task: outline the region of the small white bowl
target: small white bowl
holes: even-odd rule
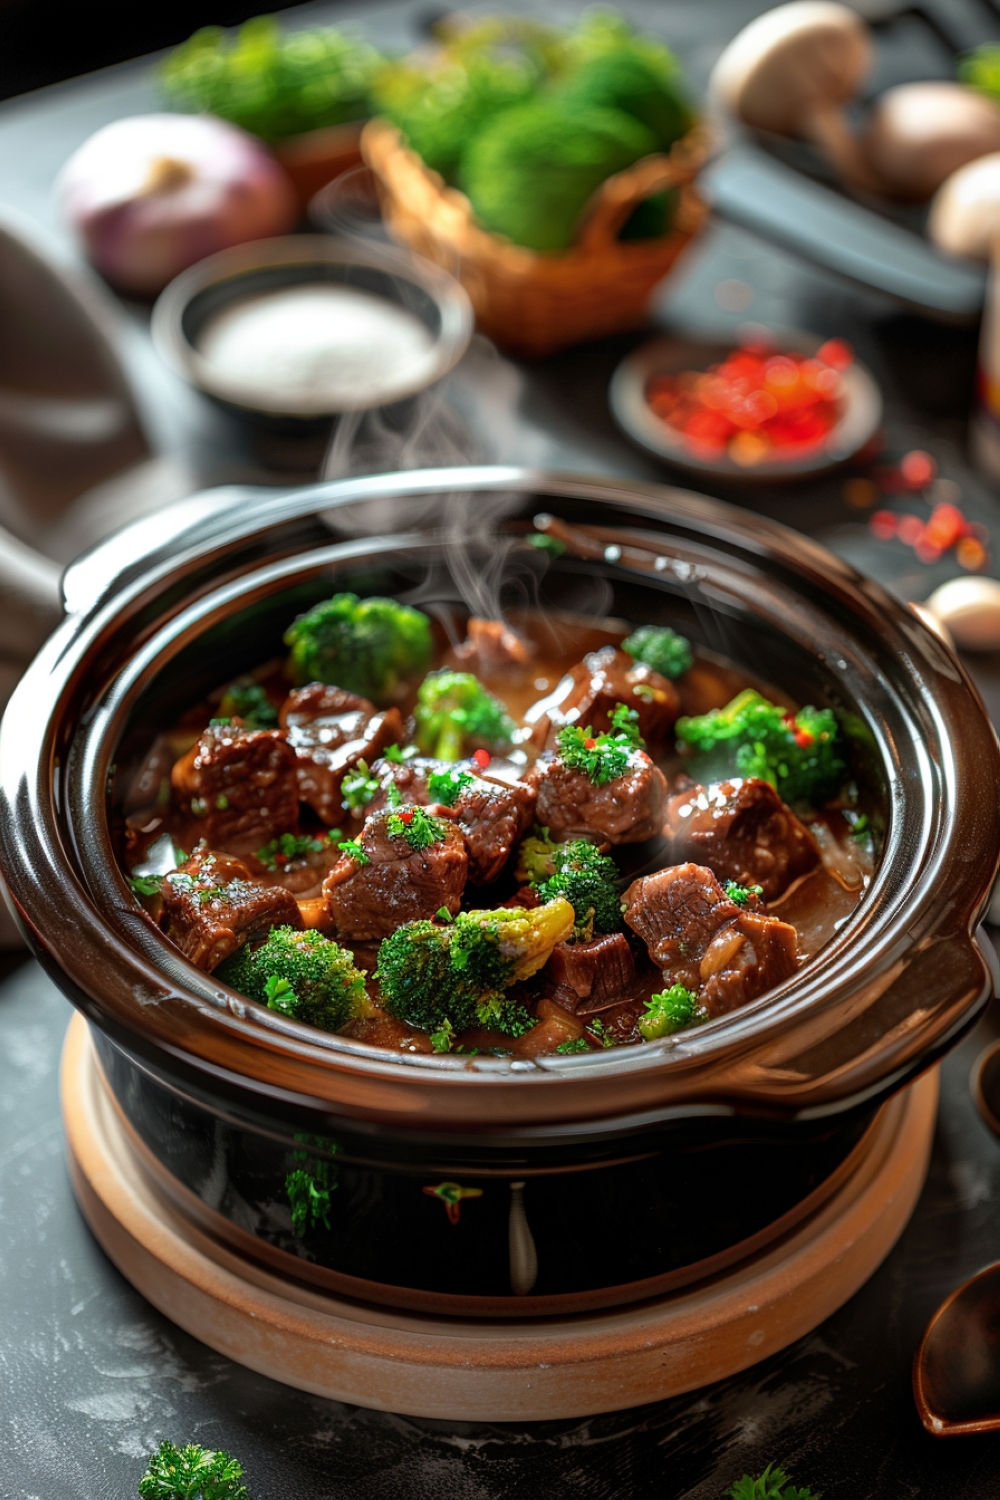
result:
[[[732,350],[733,343],[662,336],[646,342],[626,356],[614,372],[609,389],[610,410],[621,429],[638,444],[678,468],[700,475],[741,482],[800,478],[825,472],[851,459],[871,440],[881,424],[883,405],[880,391],[870,372],[856,361],[843,372],[844,413],[822,444],[784,449],[781,455],[753,465],[741,465],[725,454],[702,456],[650,409],[645,394],[651,377],[707,368],[723,361]],[[824,340],[801,332],[767,330],[775,351],[814,355]]]

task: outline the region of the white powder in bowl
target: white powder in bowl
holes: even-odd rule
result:
[[[233,302],[206,321],[197,338],[198,351],[214,370],[248,395],[266,393],[286,409],[323,412],[371,406],[420,386],[430,378],[435,360],[433,335],[415,315],[390,300],[346,286],[330,283],[308,283],[258,294]]]

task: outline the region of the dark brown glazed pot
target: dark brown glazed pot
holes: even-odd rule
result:
[[[0,735],[0,855],[18,916],[34,952],[92,1022],[108,1081],[150,1170],[185,1209],[243,1248],[301,1275],[371,1299],[502,1313],[631,1298],[703,1273],[808,1209],[844,1169],[880,1102],[935,1061],[971,1023],[993,989],[989,967],[975,936],[1000,858],[1000,753],[982,704],[955,657],[903,606],[812,542],[764,519],[677,489],[502,469],[458,469],[380,476],[282,493],[236,489],[211,492],[128,529],[70,568],[65,583],[68,616],[17,689]],[[534,589],[547,609],[670,623],[749,673],[780,684],[795,698],[838,708],[863,804],[882,828],[876,874],[859,908],[815,963],[749,1007],[659,1044],[529,1061],[390,1053],[304,1027],[246,1001],[182,959],[139,909],[113,857],[106,790],[179,710],[225,679],[276,653],[287,621],[335,587],[405,594],[426,606],[459,598],[454,576],[496,576],[500,554],[519,598]],[[286,1181],[299,1168],[330,1190],[325,1213],[297,1234],[291,1223]],[[557,560],[522,541],[543,510],[568,548]]]

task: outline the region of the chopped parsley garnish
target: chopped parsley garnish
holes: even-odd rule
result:
[[[686,1028],[706,1018],[695,994],[682,985],[676,984],[665,991],[653,994],[647,1002],[646,1009],[638,1022],[638,1028],[645,1041],[652,1041]]]
[[[763,894],[763,888],[756,884],[747,886],[735,881],[729,880],[724,883],[724,889],[727,897],[737,905],[746,908],[753,897],[760,898]]]
[[[625,774],[634,751],[644,748],[644,742],[638,730],[638,712],[619,703],[611,716],[613,729],[596,735],[592,729],[571,725],[562,729],[557,736],[559,753],[563,761],[569,768],[584,773],[594,785],[603,785]]]
[[[369,858],[358,840],[348,840],[339,842],[338,848],[352,858],[360,865],[366,865],[370,863]]]
[[[380,790],[380,784],[377,778],[373,777],[366,762],[360,759],[355,767],[345,775],[341,784],[342,803],[353,813],[358,814],[370,803]]]
[[[446,1053],[452,1050],[454,1042],[455,1032],[450,1019],[446,1017],[442,1022],[438,1029],[431,1033],[430,1038],[432,1048],[435,1053]]]
[[[314,852],[321,852],[327,845],[330,835],[315,837],[307,835],[296,835],[285,833],[270,841],[256,852],[255,857],[270,871]]]
[[[131,888],[136,895],[142,897],[152,897],[160,894],[162,877],[156,875],[132,876],[129,882]]]
[[[571,1040],[567,1040],[559,1044],[556,1049],[557,1053],[567,1055],[581,1053],[589,1051],[590,1049],[585,1037],[582,1036]]]
[[[418,851],[443,840],[448,826],[443,819],[431,815],[423,807],[415,806],[391,812],[387,820],[387,829],[391,836],[404,838],[412,850]]]
[[[473,784],[475,778],[469,772],[452,769],[451,770],[431,772],[427,781],[428,791],[432,800],[445,806],[452,807],[465,789]]]
[[[442,923],[448,924],[454,921],[453,917],[447,906],[442,905],[435,913],[435,919]]]

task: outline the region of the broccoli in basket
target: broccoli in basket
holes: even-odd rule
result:
[[[540,251],[561,251],[571,246],[580,216],[591,195],[605,179],[657,150],[656,138],[648,128],[623,110],[565,104],[554,97],[539,97],[501,113],[472,138],[463,154],[459,179],[482,226],[523,246]]]
[[[534,1024],[527,1011],[504,993],[517,981],[528,978],[544,965],[555,945],[569,937],[574,925],[573,907],[560,897],[532,910],[513,908],[460,912],[454,921],[440,925],[430,921],[408,922],[380,944],[376,976],[381,986],[383,1007],[391,1014],[429,1033],[440,1033],[444,1027],[457,1032],[476,1025],[494,1027],[517,1037]]]
[[[217,971],[219,978],[241,993],[289,1017],[331,1032],[340,1029],[356,1016],[365,1014],[369,1007],[363,974],[354,967],[352,954],[315,930],[302,931],[286,926],[272,929],[263,943],[254,949],[244,946]]]
[[[678,719],[676,730],[680,747],[692,775],[703,781],[718,780],[727,776],[754,777],[770,782],[785,801],[819,804],[839,793],[848,771],[841,753],[838,727],[832,710],[805,707],[793,713],[767,700],[756,690],[746,689],[724,707],[702,715]]]
[[[375,597],[363,599],[352,593],[340,593],[320,603],[294,621],[285,634],[285,643],[290,649],[288,667],[290,676],[298,685],[316,681],[334,685],[382,704],[398,699],[407,682],[428,669],[432,644],[429,618],[421,612],[393,600]]]

